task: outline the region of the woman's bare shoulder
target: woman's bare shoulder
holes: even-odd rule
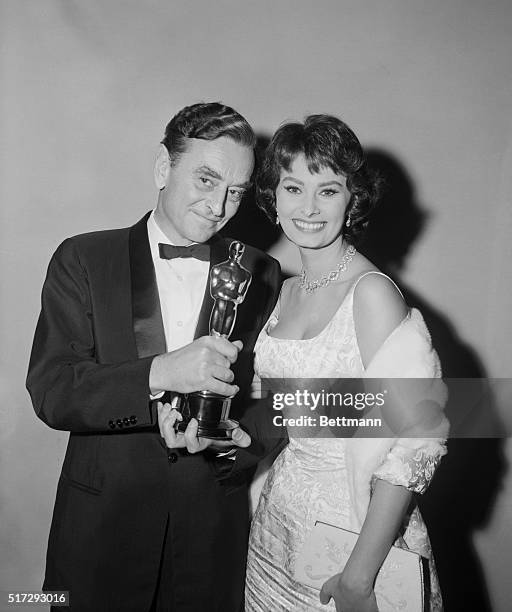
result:
[[[359,346],[363,363],[366,366],[383,343],[396,327],[400,324],[407,314],[407,307],[401,293],[393,281],[388,277],[380,273],[366,273],[360,278],[354,290],[353,307],[353,313],[357,339]],[[378,272],[378,270],[372,270],[368,272]]]

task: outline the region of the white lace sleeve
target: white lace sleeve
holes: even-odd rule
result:
[[[373,479],[381,479],[396,485],[400,485],[416,493],[424,493],[428,486],[441,459],[446,453],[446,440],[441,438],[432,439],[400,438],[388,453],[384,461],[373,474]]]
[[[414,492],[422,493],[426,490],[441,459],[447,452],[446,443],[450,426],[444,412],[447,396],[447,388],[441,378],[441,368],[439,358],[431,343],[429,332],[419,311],[412,309],[409,315],[390,336],[379,350],[366,372],[366,376],[376,378],[387,391],[386,404],[383,408],[383,415],[395,439],[387,453],[374,470],[372,480],[378,478],[397,485],[401,485]]]

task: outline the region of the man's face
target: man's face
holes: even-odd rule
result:
[[[164,188],[160,192],[155,216],[158,224],[171,241],[177,245],[186,245],[192,242],[205,242],[222,228],[236,213],[245,192],[249,186],[254,164],[253,150],[236,142],[230,138],[221,137],[214,140],[189,139],[187,149],[172,167],[168,158],[166,163],[164,146],[157,162],[156,173],[161,172]]]

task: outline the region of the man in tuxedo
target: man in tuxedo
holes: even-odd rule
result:
[[[264,437],[256,411],[249,412],[247,398],[253,374],[252,357],[255,340],[276,302],[280,272],[277,261],[248,245],[242,264],[252,272],[252,283],[238,315],[230,341],[209,336],[209,320],[213,302],[208,285],[209,268],[227,259],[230,241],[216,234],[238,210],[253,174],[255,137],[247,121],[232,109],[218,103],[201,103],[182,109],[168,124],[155,163],[154,178],[159,191],[156,209],[130,228],[88,233],[64,240],[51,259],[42,295],[42,309],[36,330],[27,383],[37,415],[52,428],[71,432],[59,482],[49,539],[44,590],[70,590],[71,611],[237,612],[242,604],[248,529],[247,481],[254,464],[278,442]],[[204,389],[234,397],[230,414],[247,428],[234,430],[232,442],[217,443],[196,436],[198,423],[192,419],[185,434],[175,434],[173,426],[178,416],[169,404],[176,395]]]

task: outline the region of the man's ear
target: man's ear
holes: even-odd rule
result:
[[[163,144],[160,144],[157,154],[154,166],[154,178],[156,186],[158,190],[162,190],[166,186],[170,167],[170,161],[168,152],[166,148]]]

